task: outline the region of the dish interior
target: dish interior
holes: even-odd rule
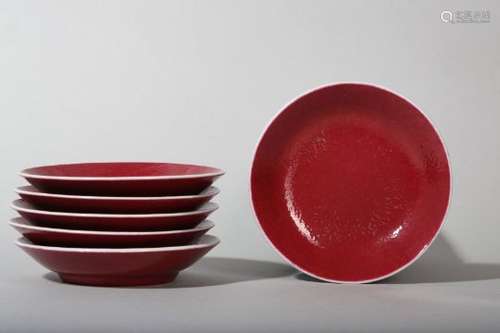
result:
[[[412,261],[430,243],[440,227],[447,207],[450,193],[450,173],[445,149],[438,135],[427,118],[406,100],[388,91],[368,85],[344,84],[322,88],[297,99],[275,118],[264,134],[256,151],[251,178],[254,209],[264,231],[273,244],[288,260],[312,275],[333,281],[367,281],[390,274]]]
[[[211,167],[185,164],[165,163],[126,162],[115,162],[113,163],[90,163],[66,164],[36,167],[24,170],[23,173],[27,175],[36,176],[71,177],[145,177],[168,176],[176,176],[199,175],[219,173],[221,171]]]

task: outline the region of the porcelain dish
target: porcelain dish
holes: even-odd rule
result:
[[[82,212],[128,214],[135,214],[158,213],[181,212],[195,210],[212,199],[220,191],[215,187],[210,187],[195,195],[186,195],[151,197],[144,196],[140,197],[118,196],[114,197],[104,196],[85,196],[58,194],[43,192],[32,186],[21,186],[16,191],[20,197],[37,208],[44,210],[49,210],[69,212]]]
[[[219,238],[205,234],[216,225],[206,218],[219,207],[212,200],[220,191],[211,184],[225,173],[221,169],[206,166],[190,164],[145,162],[104,162],[49,165],[24,169],[20,174],[32,185],[19,187],[16,191],[20,198],[10,205],[20,216],[10,220],[9,224],[23,236],[16,244],[46,268],[58,274],[63,282],[77,284],[103,286],[133,286],[173,282],[180,271],[190,266],[219,243]]]
[[[165,231],[144,231],[140,232],[110,231],[79,230],[44,227],[37,226],[22,218],[18,217],[11,220],[9,224],[35,245],[41,245],[65,247],[84,247],[93,248],[97,247],[116,248],[151,247],[174,246],[188,244],[194,241],[200,237],[213,227],[214,223],[208,220],[202,222],[192,229],[185,229]]]
[[[133,286],[157,284],[161,284],[173,281],[181,270],[188,268],[219,243],[219,238],[209,235],[205,235],[191,244],[180,246],[114,249],[104,248],[75,248],[35,245],[25,238],[18,240],[17,245],[43,266],[59,275],[62,281],[69,283],[100,286]]]
[[[225,173],[220,169],[204,166],[188,164],[140,162],[113,162],[111,163],[80,163],[43,166],[25,169],[21,172],[21,176],[41,191],[51,193],[85,195],[112,196],[157,196],[198,194],[213,183],[217,179]]]
[[[20,198],[12,203],[12,208],[17,211],[20,215],[34,224],[40,226],[55,227],[71,229],[102,230],[129,231],[154,231],[193,228],[208,217],[213,212],[218,208],[218,204],[211,202],[207,203],[196,210],[187,212],[169,213],[141,214],[115,214],[93,213],[79,213],[39,210]]]
[[[451,174],[447,154],[441,138],[427,117],[415,106],[404,98],[386,89],[372,85],[347,83],[325,86],[307,93],[286,106],[267,126],[257,146],[251,170],[251,195],[253,207],[259,225],[275,249],[290,263],[307,274],[326,281],[351,283],[372,282],[391,276],[412,263],[429,247],[441,228],[449,203],[451,188]]]

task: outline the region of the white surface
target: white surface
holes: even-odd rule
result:
[[[448,256],[428,267],[425,274],[416,269],[423,258],[405,272],[406,284],[396,285],[343,286],[313,283],[288,277],[252,280],[195,288],[157,289],[100,289],[66,286],[41,278],[44,271],[12,244],[18,235],[5,223],[0,238],[2,273],[0,280],[0,330],[26,332],[28,327],[53,327],[53,332],[98,327],[112,331],[140,329],[190,331],[201,327],[214,329],[282,327],[283,332],[302,327],[344,331],[377,330],[386,331],[498,331],[498,303],[500,252],[498,206],[500,195],[500,42],[500,3],[495,1],[282,1],[6,1],[0,3],[0,124],[2,160],[0,167],[0,212],[6,221],[16,214],[7,207],[15,197],[14,189],[23,183],[17,172],[32,165],[86,161],[144,160],[199,163],[219,167],[227,172],[216,184],[222,191],[215,199],[222,207],[210,217],[217,223],[212,232],[223,240],[211,255],[269,261],[280,261],[254,223],[248,196],[248,177],[253,148],[263,127],[283,105],[306,90],[331,82],[358,81],[380,84],[414,101],[434,122],[449,149],[454,177],[454,199],[442,234],[454,259]],[[491,24],[444,24],[439,17],[443,10],[485,10],[491,11]],[[213,274],[232,274],[212,263],[202,276],[211,282]],[[439,254],[434,244],[426,255]],[[268,265],[254,270],[268,272]]]
[[[272,332],[416,332],[448,332],[452,333],[495,332],[500,331],[500,278],[500,265],[465,264],[457,258],[445,240],[439,238],[433,247],[440,251],[428,252],[413,266],[387,281],[365,285],[341,285],[313,281],[286,265],[255,260],[213,257],[206,258],[190,269],[180,274],[177,281],[169,285],[139,288],[102,288],[67,285],[59,282],[56,276],[35,268],[28,257],[19,258],[24,267],[15,272],[7,271],[0,282],[0,300],[2,332],[134,332]]]

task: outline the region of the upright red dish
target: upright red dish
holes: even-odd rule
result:
[[[21,172],[21,176],[41,191],[51,193],[83,195],[116,196],[150,196],[183,195],[197,194],[212,184],[216,179],[224,174],[223,170],[205,166],[186,164],[139,162],[114,162],[112,163],[86,163],[66,164],[43,166],[26,169]]]
[[[251,173],[251,192],[253,207],[260,226],[276,250],[293,265],[307,274],[326,281],[352,283],[372,282],[391,276],[409,265],[425,251],[439,231],[449,204],[451,184],[451,175],[446,150],[437,132],[431,123],[412,103],[392,92],[372,85],[347,83],[325,86],[305,94],[284,108],[271,122],[263,134],[255,152]]]

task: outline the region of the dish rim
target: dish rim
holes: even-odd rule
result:
[[[192,195],[182,195],[174,196],[176,195],[164,196],[99,196],[67,194],[50,193],[41,191],[32,185],[24,185],[16,188],[15,191],[18,194],[23,194],[41,197],[59,198],[68,199],[95,200],[123,200],[121,201],[132,200],[142,201],[151,200],[177,200],[194,199],[205,198],[218,195],[220,193],[220,189],[214,186],[210,186],[208,187],[198,194]],[[24,188],[31,188],[37,191],[31,191]]]
[[[22,228],[35,231],[71,234],[105,236],[139,236],[181,234],[193,232],[209,230],[215,226],[214,222],[208,219],[203,221],[194,228],[184,229],[179,229],[155,231],[104,231],[94,230],[72,229],[46,227],[29,224],[20,223],[15,221],[17,219],[21,219],[29,223],[26,219],[19,217],[17,218],[11,218],[8,223],[12,228]]]
[[[103,162],[69,163],[45,165],[41,165],[23,169],[19,174],[22,177],[29,179],[61,180],[68,181],[129,181],[152,180],[184,179],[192,179],[210,177],[216,177],[224,175],[226,172],[221,169],[213,167],[195,164],[160,162],[126,162],[123,161],[119,162]],[[213,169],[213,172],[193,174],[179,175],[149,176],[119,176],[115,177],[111,176],[64,176],[44,175],[34,174],[30,171],[37,168],[76,165],[87,164],[127,164],[125,163],[148,164],[162,164],[179,165],[193,167],[200,167]]]
[[[77,248],[54,246],[38,245],[34,244],[25,237],[18,238],[15,244],[21,248],[27,248],[37,250],[56,252],[85,253],[98,253],[115,254],[138,253],[161,252],[174,252],[197,249],[201,249],[215,246],[220,243],[220,239],[213,235],[207,234],[202,236],[198,239],[196,244],[169,246],[145,248],[93,248],[75,247]]]
[[[219,208],[218,204],[214,202],[208,202],[204,204],[196,210],[183,212],[167,213],[132,214],[95,213],[87,213],[67,212],[43,210],[37,209],[23,199],[16,199],[11,204],[11,208],[18,212],[32,213],[42,215],[70,217],[81,217],[79,218],[87,217],[108,219],[117,218],[149,218],[172,217],[189,216],[213,212]],[[31,206],[31,208],[20,207],[18,204],[20,202]]]

